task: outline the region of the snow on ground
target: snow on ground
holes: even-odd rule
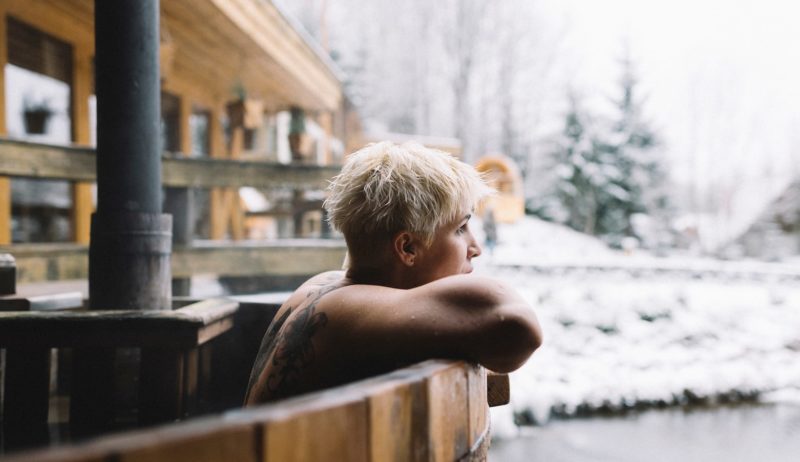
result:
[[[499,225],[500,242],[493,255],[485,254],[476,260],[476,272],[488,272],[513,284],[535,308],[544,331],[545,342],[524,367],[511,374],[512,404],[493,409],[493,434],[500,436],[515,435],[514,413],[518,421],[541,424],[555,416],[568,416],[597,411],[616,411],[639,406],[680,405],[758,397],[766,401],[798,402],[800,394],[800,270],[799,266],[677,258],[671,259],[630,256],[608,249],[598,240],[529,217],[514,225]],[[672,269],[666,273],[632,271],[643,267]],[[580,271],[601,261],[604,271]],[[480,222],[472,224],[479,234]]]

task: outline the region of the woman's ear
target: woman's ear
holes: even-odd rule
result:
[[[395,235],[392,242],[394,252],[403,264],[409,267],[413,266],[418,255],[419,247],[418,242],[412,234],[406,231],[402,231]]]

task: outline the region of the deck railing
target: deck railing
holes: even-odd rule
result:
[[[270,275],[281,276],[304,276],[340,267],[345,253],[344,243],[337,240],[315,239],[272,240],[268,241],[200,241],[178,242],[173,246],[172,273],[174,277],[187,277],[197,274],[214,274],[232,276]],[[165,154],[162,160],[163,186],[182,188],[237,188],[245,186],[268,189],[315,190],[324,189],[329,179],[338,172],[338,166],[288,165],[262,162],[185,157]],[[0,177],[64,180],[84,184],[95,181],[95,153],[93,149],[84,147],[46,145],[0,138]],[[17,261],[20,283],[70,279],[85,279],[88,273],[88,245],[77,238],[78,243],[4,244],[1,251],[13,254]],[[77,221],[89,219],[77,215],[91,213],[91,205],[73,203],[71,214],[73,229]],[[10,206],[8,216],[0,216],[0,226],[11,226]],[[10,196],[0,199],[10,201]]]

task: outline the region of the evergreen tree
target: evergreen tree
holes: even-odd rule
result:
[[[552,155],[555,177],[551,199],[556,199],[545,205],[545,214],[577,230],[590,234],[605,234],[603,215],[611,212],[607,205],[615,198],[623,200],[624,191],[616,186],[620,179],[620,171],[614,164],[613,153],[608,150],[595,131],[592,117],[583,111],[577,98],[571,94],[569,108],[565,117],[564,127],[557,140]]]
[[[642,115],[641,101],[637,99],[638,84],[630,59],[623,62],[623,72],[620,82],[621,96],[614,102],[615,114],[612,120],[595,117],[583,110],[574,94],[569,96],[569,108],[565,116],[564,128],[558,137],[551,157],[555,176],[551,193],[544,203],[534,204],[533,213],[561,222],[579,231],[603,237],[611,245],[620,246],[625,237],[635,237],[653,245],[653,236],[644,236],[641,227],[633,226],[636,216],[662,218],[667,207],[664,189],[665,175],[658,158],[658,137]]]
[[[619,83],[620,95],[613,103],[616,113],[611,125],[611,130],[604,147],[612,155],[621,174],[614,184],[625,193],[616,195],[606,205],[609,211],[601,214],[602,226],[608,241],[613,244],[619,244],[623,237],[635,237],[641,240],[651,240],[652,236],[645,236],[633,224],[633,219],[636,214],[653,217],[662,222],[668,205],[664,189],[666,176],[660,161],[657,134],[644,117],[642,108],[643,103],[638,94],[638,82],[631,59],[627,55],[621,61],[622,73]]]

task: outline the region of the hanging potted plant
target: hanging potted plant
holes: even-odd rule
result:
[[[26,133],[31,134],[44,134],[46,131],[48,121],[51,115],[53,115],[53,111],[50,107],[47,99],[37,103],[25,98],[23,105],[23,116]]]
[[[236,127],[242,127],[246,129],[255,129],[261,127],[263,123],[264,105],[262,100],[252,98],[248,98],[247,93],[243,86],[239,81],[234,89],[234,94],[237,94],[237,99],[227,105],[228,114],[230,119],[231,126]]]
[[[293,162],[300,163],[304,162],[308,151],[309,138],[306,132],[305,113],[300,107],[291,107],[290,110],[291,117],[289,131],[289,144]]]

